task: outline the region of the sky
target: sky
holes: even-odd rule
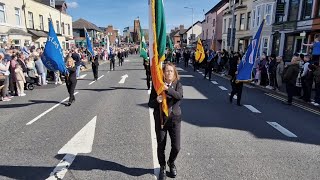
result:
[[[133,26],[133,20],[139,17],[143,29],[148,29],[148,0],[66,0],[68,7],[68,14],[72,16],[74,21],[80,18],[87,20],[95,24],[100,27],[107,27],[108,25],[112,25],[122,33],[123,29],[129,26]],[[181,24],[185,25],[185,29],[192,25],[192,9],[186,9],[183,7],[190,7],[194,8],[194,22],[201,21],[204,19],[204,12],[206,13],[208,11],[220,1],[218,0],[164,0],[167,28],[167,32],[168,32],[175,27],[177,27]]]

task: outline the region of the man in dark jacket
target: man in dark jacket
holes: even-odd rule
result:
[[[81,64],[81,58],[78,52],[78,49],[75,49],[72,54],[72,56],[71,56],[74,61],[75,61],[76,71],[76,77],[79,78],[80,74],[80,72],[81,68],[80,70]]]
[[[299,62],[298,57],[294,56],[291,61],[291,63],[286,69],[284,73],[284,77],[283,79],[286,84],[286,89],[288,97],[288,101],[283,103],[287,105],[292,105],[292,102],[293,96],[296,90],[296,80],[298,76],[299,72]]]

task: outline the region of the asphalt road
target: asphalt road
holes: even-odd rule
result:
[[[22,97],[15,97],[11,102],[0,102],[0,179],[27,179],[34,180],[50,178],[54,179],[61,178],[69,180],[108,179],[155,179],[154,173],[158,172],[157,158],[153,155],[156,150],[152,118],[150,116],[151,110],[147,107],[148,95],[142,61],[138,56],[130,56],[122,67],[116,67],[114,71],[109,71],[109,63],[102,64],[99,68],[99,81],[93,82],[92,71],[80,73],[85,77],[78,81],[76,92],[76,103],[67,108],[62,101],[68,97],[65,85],[52,85],[26,92],[28,96]],[[184,89],[184,99],[182,103],[183,118],[182,127],[182,147],[176,163],[178,170],[178,175],[176,179],[186,180],[215,179],[298,179],[314,180],[320,178],[320,112],[308,108],[298,104],[294,106],[286,106],[281,103],[282,98],[275,95],[265,93],[258,89],[245,87],[243,92],[242,107],[237,106],[228,102],[228,94],[231,88],[229,82],[225,79],[214,76],[211,82],[203,78],[202,72],[193,72],[192,67],[185,68],[181,67],[179,71]],[[168,142],[167,151],[171,148]]]

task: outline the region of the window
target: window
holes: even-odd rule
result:
[[[62,34],[65,34],[65,29],[63,21],[61,25]]]
[[[262,51],[260,52],[266,52],[268,55],[269,43],[269,38],[267,37],[263,37],[262,42]]]
[[[215,21],[217,20],[213,19],[213,27],[215,27]]]
[[[71,35],[70,28],[70,24],[67,24],[68,30],[68,35]]]
[[[32,12],[28,12],[28,15],[29,27],[30,28],[34,29],[34,24],[33,17],[33,13]]]
[[[254,9],[252,12],[253,16],[252,21],[252,26],[254,29],[255,25],[256,11]]]
[[[226,19],[224,19],[223,26],[223,32],[226,33],[227,28],[227,24]]]
[[[265,13],[266,21],[266,25],[271,25],[272,23],[272,17],[273,5],[271,4],[267,4],[266,7]]]
[[[16,25],[20,26],[21,24],[20,11],[20,9],[19,8],[15,8],[15,13]]]
[[[248,12],[247,17],[247,25],[246,29],[249,30],[250,30],[251,24],[251,12]]]
[[[313,4],[313,0],[303,0],[303,4],[302,8],[303,8],[301,12],[302,12],[301,15],[301,19],[310,19],[312,16],[312,10]]]
[[[299,8],[299,0],[291,0],[291,3],[289,9],[288,20],[291,21],[296,21],[298,20]]]
[[[229,18],[229,28],[232,28],[232,23],[231,25],[232,21],[232,18]]]
[[[256,14],[257,12],[256,16],[257,20],[256,18],[256,26],[259,27],[261,18],[261,6],[258,6],[257,9]]]
[[[5,8],[4,4],[1,4],[0,2],[0,23],[5,23],[6,21],[5,12]]]
[[[50,6],[55,7],[55,0],[50,0]]]
[[[213,29],[212,34],[213,32],[212,39],[215,39],[215,30],[214,31]]]
[[[39,15],[40,29],[40,30],[44,30],[44,26],[43,17],[42,15]]]
[[[208,28],[206,31],[206,39],[208,39]]]
[[[207,24],[209,20],[209,16],[207,16]]]
[[[60,34],[60,25],[59,21],[56,21],[56,29],[57,27],[56,31],[58,31],[55,33]]]
[[[318,2],[318,7],[317,14],[316,14],[319,18],[320,16],[320,2]]]
[[[240,14],[240,30],[245,30],[245,14],[243,13],[244,14]]]

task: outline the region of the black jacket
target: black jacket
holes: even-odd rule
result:
[[[81,58],[79,54],[77,53],[73,53],[71,57],[72,57],[75,62],[76,66],[79,66],[81,63]]]
[[[296,85],[296,81],[299,73],[299,65],[297,64],[292,64],[288,66],[285,70],[284,77],[283,79],[285,83],[293,85]]]
[[[169,112],[169,117],[171,117],[174,119],[172,120],[177,120],[181,121],[181,117],[182,111],[181,113],[180,103],[183,98],[183,89],[182,84],[178,81],[172,83],[168,90],[165,91],[167,96],[167,101]],[[158,96],[154,88],[152,88],[152,89],[149,100],[148,105],[150,108],[154,108],[154,114],[155,120],[159,120],[160,118],[160,103],[157,102],[157,96]]]
[[[69,67],[68,69],[67,67],[69,74],[66,78],[66,82],[71,82],[69,81],[75,82],[77,80],[76,77],[76,67]]]
[[[92,62],[92,65],[95,66],[99,66],[99,63],[98,58],[99,60],[98,55],[97,55],[95,56],[94,57],[94,58]]]

